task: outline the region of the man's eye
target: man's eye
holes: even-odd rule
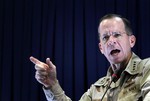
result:
[[[101,39],[104,41],[107,41],[109,38],[109,36],[105,36]]]
[[[121,36],[121,34],[117,33],[116,34],[115,32],[114,37],[118,38],[117,37]]]

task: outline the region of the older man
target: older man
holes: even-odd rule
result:
[[[81,101],[102,101],[100,100],[107,101],[150,101],[150,59],[148,58],[143,60],[139,58],[136,54],[133,53],[131,49],[135,44],[136,40],[135,36],[134,36],[128,20],[124,18],[119,15],[113,14],[108,14],[101,18],[101,19],[98,30],[100,39],[99,48],[102,54],[106,57],[110,64],[110,66],[107,73],[105,77],[99,79],[96,83],[92,84],[90,88],[83,95],[80,100]],[[46,63],[44,63],[33,57],[30,57],[30,59],[35,65],[36,73],[35,78],[36,76],[37,81],[44,85],[43,89],[45,93],[46,97],[48,101],[71,101],[71,99],[65,95],[64,91],[63,91],[58,82],[56,75],[56,69],[55,65],[51,62],[49,58],[46,59]]]

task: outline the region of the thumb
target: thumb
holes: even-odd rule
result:
[[[47,58],[46,61],[47,65],[51,68],[55,67],[54,66],[54,65],[50,60],[50,58]]]

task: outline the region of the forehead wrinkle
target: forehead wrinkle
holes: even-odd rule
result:
[[[106,19],[104,20],[100,23],[98,32],[101,34],[100,31],[101,33],[100,29],[103,29],[105,31],[113,31],[113,30],[117,31],[119,29],[120,30],[121,29],[125,30],[125,27],[123,22],[121,18],[117,17],[110,19]]]

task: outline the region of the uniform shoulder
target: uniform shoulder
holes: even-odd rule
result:
[[[110,79],[110,77],[106,76],[101,78],[93,84],[96,86],[101,86],[107,84],[107,83]]]
[[[139,66],[141,66],[145,68],[146,67],[150,65],[150,57],[148,58],[142,59],[139,64]]]
[[[149,71],[150,71],[150,58],[144,58],[146,59],[142,59],[139,64],[138,66],[142,72],[144,74]]]

